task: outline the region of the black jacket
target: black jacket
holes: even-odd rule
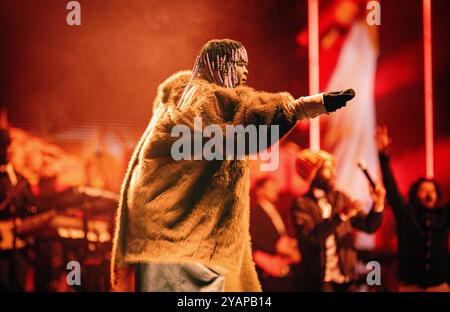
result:
[[[388,155],[380,154],[380,163],[382,171],[383,180],[387,193],[387,199],[394,213],[397,223],[398,249],[399,264],[398,265],[398,276],[401,281],[405,283],[417,285],[424,288],[441,284],[446,282],[448,274],[448,238],[450,219],[449,211],[448,207],[437,207],[434,209],[427,209],[418,205],[406,203],[399,191],[390,167]]]
[[[303,197],[298,198],[294,203],[292,211],[296,230],[297,237],[302,256],[302,260],[300,264],[300,277],[303,291],[321,291],[325,270],[325,241],[330,234],[335,234],[340,267],[341,273],[348,277],[350,281],[356,279],[355,268],[357,260],[357,254],[354,244],[352,233],[354,228],[365,232],[372,233],[376,231],[380,225],[382,220],[382,213],[377,213],[372,210],[368,215],[361,213],[348,221],[342,222],[338,214],[343,207],[350,203],[351,200],[343,193],[339,191],[333,191],[328,194],[328,199],[332,207],[332,213],[330,218],[324,220],[321,214],[321,210],[311,190]]]

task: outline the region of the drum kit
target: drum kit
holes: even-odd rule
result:
[[[85,186],[67,188],[66,190],[47,196],[41,200],[44,209],[33,215],[23,219],[15,219],[11,225],[0,224],[0,231],[4,230],[1,249],[16,249],[28,247],[34,256],[32,262],[34,269],[34,279],[35,291],[109,291],[109,266],[115,210],[118,204],[119,197],[116,193]],[[83,283],[75,287],[68,287],[64,278],[67,274],[66,266],[71,260],[80,262]],[[8,228],[11,235],[8,236]]]

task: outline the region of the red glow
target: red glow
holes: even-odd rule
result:
[[[433,161],[433,109],[432,64],[432,40],[431,17],[431,0],[423,0],[423,25],[424,29],[423,33],[424,55],[424,83],[425,105],[425,129],[426,151],[426,176],[429,178],[433,178],[434,174]]]
[[[318,0],[308,0],[308,20],[309,54],[309,93],[312,94],[319,93],[319,5]],[[320,130],[319,117],[318,117],[310,121],[310,146],[312,150],[320,150]]]

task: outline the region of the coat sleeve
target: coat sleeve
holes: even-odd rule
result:
[[[301,98],[294,102],[294,98],[288,92],[273,93],[258,91],[248,87],[242,86],[234,89],[219,88],[214,92],[218,109],[221,112],[225,122],[229,122],[234,125],[241,125],[246,128],[251,125],[256,126],[259,142],[265,142],[265,147],[270,147],[292,130],[296,124],[298,120],[316,117],[322,113],[326,113],[324,106],[320,99],[313,97],[307,97]],[[258,145],[257,152],[265,150]]]
[[[368,233],[374,233],[379,227],[381,225],[383,212],[374,212],[373,207],[368,215],[361,213],[351,219],[352,226],[361,231]]]
[[[315,117],[326,111],[322,102],[314,97],[308,97],[300,98],[294,106],[294,98],[287,92],[272,93],[259,91],[253,89],[245,86],[241,86],[234,89],[219,88],[214,92],[216,97],[218,106],[225,119],[230,121],[234,124],[240,124],[244,126],[253,125],[259,126],[264,125],[270,126],[274,125],[278,125],[280,130],[280,137],[284,136],[296,124],[297,120],[311,118]]]
[[[367,233],[374,233],[379,227],[381,225],[383,213],[374,211],[373,206],[371,210],[368,215],[363,212],[358,213],[358,214],[349,220],[354,228]],[[340,193],[341,199],[342,197],[341,205],[348,205],[353,201],[344,193]],[[338,210],[339,211],[344,206],[340,206]]]
[[[154,157],[160,157],[170,155],[171,146],[177,140],[177,136],[171,136],[174,128],[181,131],[180,125],[185,126],[185,130],[191,133],[191,139],[195,138],[194,133],[202,127],[203,131],[208,125],[220,128],[223,137],[214,139],[224,140],[222,146],[226,146],[230,137],[226,137],[229,126],[242,127],[245,137],[242,141],[245,145],[245,155],[260,152],[274,144],[294,127],[299,118],[307,118],[316,116],[324,111],[323,104],[318,102],[315,109],[311,101],[298,104],[297,108],[302,105],[302,109],[296,109],[296,106],[292,105],[293,98],[288,92],[274,93],[256,91],[248,87],[242,86],[231,89],[215,86],[201,84],[193,93],[194,94],[186,105],[179,109],[174,109],[171,113],[167,114],[167,118],[155,132],[157,139],[152,145],[157,144],[158,148],[152,148],[152,154],[158,151],[157,155],[150,155]],[[258,138],[257,143],[250,148],[249,134],[253,128]],[[211,138],[202,136],[204,145]],[[236,136],[231,138],[232,144],[237,144]],[[196,127],[196,120],[202,124]],[[264,141],[264,145],[259,144]]]

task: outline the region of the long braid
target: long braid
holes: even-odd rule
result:
[[[208,81],[227,88],[233,88],[237,86],[239,82],[237,75],[236,65],[240,62],[247,64],[248,60],[247,51],[241,43],[230,39],[224,39],[222,40],[212,40],[205,44],[200,53],[197,57],[195,62],[191,79],[185,89],[177,105],[180,108],[186,100],[189,94],[192,95],[195,90],[191,90],[193,87],[193,80],[200,77]]]

